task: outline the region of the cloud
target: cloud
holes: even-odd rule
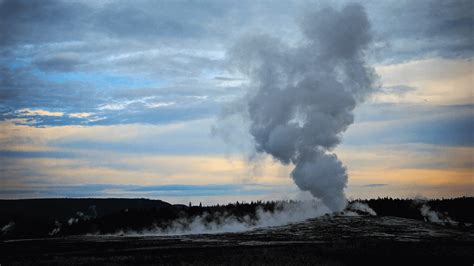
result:
[[[448,146],[462,146],[466,145],[471,146],[474,144],[474,136],[472,135],[474,118],[473,111],[474,105],[443,105],[439,106],[414,104],[374,104],[370,105],[366,105],[356,110],[356,123],[348,130],[344,136],[344,143],[351,145],[388,144],[417,143],[434,144]]]
[[[310,2],[288,1],[271,5],[254,1],[238,2],[207,1],[203,3],[167,2],[157,5],[152,1],[139,1],[132,3],[125,1],[108,1],[93,5],[88,1],[44,1],[40,4],[21,0],[17,1],[7,0],[1,2],[2,24],[0,30],[3,34],[0,43],[0,109],[3,114],[24,108],[63,111],[67,113],[97,113],[94,119],[71,117],[37,120],[35,126],[79,124],[86,125],[132,123],[165,123],[211,117],[227,102],[238,95],[246,85],[246,80],[229,74],[226,68],[225,51],[243,33],[268,33],[280,36],[284,42],[294,44],[303,37],[296,29],[301,22],[293,19],[312,6],[319,5]],[[374,28],[376,47],[370,47],[367,56],[379,55],[372,62],[390,64],[431,57],[454,58],[472,57],[471,38],[467,33],[472,22],[472,3],[468,1],[419,1],[413,2],[391,1],[363,2]],[[377,100],[383,102],[425,101],[439,103],[447,100],[450,104],[465,102],[467,94],[451,93],[444,90],[459,87],[458,91],[469,92],[464,79],[418,84],[412,80],[408,82],[387,82],[386,87],[409,86],[418,90],[402,94],[386,94]],[[416,65],[408,72],[409,66],[401,66],[407,74],[441,65],[443,69],[452,69],[452,63],[438,60]],[[136,101],[149,96],[159,96],[154,102],[176,104],[162,109],[148,110],[154,103],[127,105],[127,101]],[[0,119],[13,119],[17,117],[3,115]],[[396,74],[396,69],[385,70]],[[439,97],[446,93],[448,97]]]
[[[75,39],[83,32],[79,30],[84,24],[82,19],[87,18],[87,8],[83,5],[77,2],[68,2],[47,0],[39,2],[32,2],[21,0],[6,0],[0,2],[0,17],[2,17],[2,22],[0,26],[0,31],[2,34],[0,45],[5,46],[21,44],[39,44],[47,42],[53,42],[62,41],[65,39]]]
[[[82,63],[78,54],[66,53],[61,53],[36,59],[33,64],[37,66],[39,70],[44,71],[72,72],[78,68]]]
[[[385,88],[373,97],[373,102],[412,103],[419,103],[433,105],[439,105],[472,104],[473,102],[471,87],[472,79],[472,70],[474,66],[472,59],[453,59],[429,58],[431,59],[415,60],[399,64],[385,65],[380,65],[376,66],[377,72],[380,76]]]
[[[9,147],[3,147],[3,149],[8,149],[6,150],[0,150],[0,157],[17,158],[55,158],[59,159],[64,158],[71,158],[76,157],[74,153],[65,151],[39,151],[34,148],[31,150],[24,151],[8,150]]]
[[[198,157],[204,155],[223,155],[228,151],[224,144],[209,136],[211,120],[221,108],[242,95],[249,81],[228,71],[225,52],[239,36],[249,33],[278,36],[292,47],[303,38],[297,29],[303,11],[322,4],[303,1],[279,1],[271,4],[247,0],[234,2],[208,0],[194,4],[187,1],[166,2],[158,4],[154,1],[45,1],[3,0],[0,4],[0,143],[1,148],[0,169],[2,185],[21,183],[26,187],[37,182],[62,183],[72,182],[93,184],[96,180],[127,183],[182,180],[184,184],[206,180],[231,183],[250,175],[238,162],[232,168],[223,161],[204,160],[200,163]],[[451,150],[450,144],[459,149],[472,146],[472,98],[471,87],[473,47],[472,27],[474,15],[471,1],[443,1],[439,0],[401,1],[363,1],[373,29],[375,43],[365,54],[381,75],[384,87],[368,105],[356,110],[356,123],[343,140],[343,144],[357,148],[361,145],[382,145],[386,150],[352,153],[350,161],[357,157],[367,157],[369,162],[396,167],[443,168],[449,169],[472,167],[464,158],[473,158],[470,150]],[[457,195],[465,190],[443,183],[444,187],[420,188],[432,195]],[[272,170],[257,178],[270,182],[282,182],[289,169],[277,169],[272,165]],[[359,179],[367,174],[371,179],[362,184],[377,184],[386,172],[365,169],[355,174]],[[434,145],[440,147],[415,154],[407,145]],[[417,189],[390,184],[390,188],[398,195]],[[184,156],[191,156],[192,167],[178,174]],[[365,189],[367,195],[378,189],[391,194],[384,186]],[[217,169],[202,169],[199,164],[215,164]],[[98,189],[89,195],[105,195],[106,189]],[[155,157],[162,154],[178,156],[167,160]],[[171,169],[164,170],[169,176],[157,174],[169,164]],[[343,5],[348,1],[331,1],[331,5]],[[445,172],[447,180],[458,172]],[[368,162],[359,161],[354,164],[367,167]],[[406,148],[405,152],[393,150],[398,146]],[[442,175],[427,174],[436,180]],[[91,153],[99,153],[88,160]],[[403,156],[413,162],[402,161]],[[131,154],[138,157],[129,161]],[[414,175],[425,172],[409,172]],[[73,155],[63,153],[73,151]]]
[[[341,159],[345,161],[348,168],[357,171],[371,171],[375,169],[381,172],[386,172],[397,171],[403,169],[421,169],[440,170],[447,171],[451,170],[454,172],[462,169],[466,170],[474,168],[474,164],[470,159],[474,154],[474,148],[470,146],[453,147],[449,147],[430,144],[407,143],[405,144],[375,144],[366,146],[362,152],[359,146],[343,145],[337,149]],[[385,177],[381,176],[378,182],[374,180],[369,183],[379,183]]]
[[[101,184],[87,184],[85,185],[50,185],[46,186],[38,185],[31,187],[13,187],[6,189],[4,188],[0,189],[0,196],[3,198],[42,197],[113,197],[120,193],[129,197],[145,196],[150,198],[163,197],[177,197],[200,196],[233,196],[260,195],[263,193],[268,193],[272,189],[280,189],[277,187],[255,185],[251,186],[235,184],[213,185],[180,185],[182,184],[166,185],[143,186],[133,185]]]
[[[431,186],[446,186],[446,188],[465,185],[466,186],[465,191],[469,191],[468,187],[472,187],[474,183],[469,173],[469,169],[448,170],[440,169],[394,169],[391,171],[386,171],[383,169],[374,168],[369,171],[365,170],[354,170],[350,171],[351,175],[354,179],[351,183],[355,185],[355,184],[363,182],[365,184],[372,182],[382,181],[392,187],[392,185],[399,185],[411,186],[413,190],[425,188]],[[471,193],[465,193],[468,194],[472,194],[472,190]]]
[[[93,113],[69,113],[68,116],[72,118],[88,118],[92,116],[93,115],[95,114]]]
[[[363,186],[366,187],[380,187],[387,186],[387,184],[383,184],[377,183],[379,184],[375,183],[377,184],[368,184]]]
[[[158,108],[170,106],[177,104],[174,102],[153,102],[145,104],[148,108]]]
[[[98,107],[98,110],[120,110],[125,109],[128,104],[129,103],[111,103],[107,104],[103,104]]]
[[[153,100],[157,97],[153,96],[149,96],[151,97],[145,97],[137,99],[119,102],[102,104],[96,109],[101,110],[115,110],[113,111],[123,110],[127,108],[135,109],[139,109],[144,107],[149,108],[158,108],[172,106],[176,104],[176,102],[166,102]]]
[[[60,117],[64,115],[64,113],[62,112],[53,112],[45,110],[38,109],[34,110],[27,108],[23,109],[21,109],[17,111],[16,110],[17,115],[21,117],[26,116],[49,116]]]
[[[431,0],[413,1],[399,1],[391,0],[382,2],[378,1],[366,2],[366,6],[375,31],[378,35],[378,43],[375,49],[374,60],[378,63],[397,63],[432,57],[453,58],[473,57],[474,53],[472,45],[473,38],[471,33],[474,20],[473,2],[468,0],[454,1]]]
[[[129,196],[146,195],[141,192],[131,190],[138,187],[117,187],[134,185],[155,190],[173,189],[167,185],[205,186],[211,184],[217,186],[207,190],[203,188],[192,196],[183,195],[186,187],[180,187],[178,192],[149,191],[146,196],[162,198],[168,197],[178,201],[186,198],[185,202],[225,191],[225,184],[244,184],[249,180],[260,185],[247,200],[261,198],[273,199],[293,193],[297,190],[287,177],[293,166],[282,166],[268,158],[260,161],[262,169],[256,172],[241,158],[232,154],[226,156],[226,146],[210,136],[208,129],[212,121],[197,121],[169,125],[120,125],[87,127],[77,126],[64,126],[40,128],[17,125],[6,122],[0,123],[0,165],[1,179],[4,190],[1,197],[37,196]],[[391,144],[379,144],[374,141],[365,143],[362,151],[360,146],[344,142],[336,151],[347,167],[351,176],[348,195],[381,195],[404,196],[417,191],[427,195],[460,195],[468,190],[471,181],[473,147],[467,146],[456,147],[398,142]],[[82,193],[76,185],[104,184],[103,188],[90,192],[85,185]],[[388,184],[383,187],[372,187],[364,189],[366,184]],[[69,190],[54,189],[59,185],[71,186]],[[15,193],[16,189],[23,190],[27,194]],[[229,189],[232,196],[240,191]],[[229,199],[221,195],[221,201]],[[219,202],[218,198],[213,198],[212,202]],[[374,129],[368,128],[364,135]],[[117,185],[108,187],[107,183]]]
[[[416,88],[404,85],[394,85],[396,86],[384,87],[380,90],[380,93],[387,94],[391,94],[402,95],[408,93],[413,92],[417,89]]]

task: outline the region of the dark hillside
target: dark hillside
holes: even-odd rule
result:
[[[256,222],[258,209],[268,212],[273,212],[282,208],[282,204],[289,205],[299,203],[295,201],[281,201],[240,203],[238,202],[225,205],[200,206],[173,205],[159,200],[137,199],[34,199],[30,200],[0,200],[0,225],[1,231],[0,238],[7,239],[44,237],[74,235],[81,235],[90,233],[113,234],[123,231],[164,230],[168,229],[177,222],[185,229],[198,216],[203,224],[222,224],[228,219],[249,224]],[[420,211],[422,206],[428,206],[430,210],[443,217],[448,217],[463,226],[474,223],[474,198],[464,197],[460,198],[423,201],[408,199],[381,198],[368,200],[357,200],[369,205],[379,216],[389,216],[400,217],[424,221],[426,217]]]

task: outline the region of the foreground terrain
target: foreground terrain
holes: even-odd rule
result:
[[[313,265],[317,264],[332,265],[364,264],[371,263],[383,265],[390,264],[411,264],[418,261],[423,264],[448,265],[471,265],[474,261],[474,234],[472,226],[444,226],[411,219],[395,217],[341,216],[325,216],[303,222],[284,226],[257,229],[245,232],[214,234],[205,234],[170,236],[139,235],[81,236],[69,236],[54,238],[5,240],[0,244],[0,264],[5,265],[72,265],[115,264],[127,265],[142,264],[167,265],[201,265],[218,264],[245,265],[249,264],[258,265],[264,264],[281,265]]]

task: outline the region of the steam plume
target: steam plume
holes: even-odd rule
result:
[[[431,209],[431,208],[428,204],[428,199],[418,198],[414,200],[414,204],[419,206],[420,213],[423,217],[426,223],[427,222],[434,223],[444,225],[458,225],[459,223],[455,221],[452,220],[447,214],[443,214]]]
[[[280,226],[292,223],[300,222],[327,214],[331,212],[327,207],[323,206],[317,201],[303,201],[299,202],[279,202],[274,211],[267,211],[262,208],[256,209],[255,218],[247,215],[242,217],[233,215],[228,213],[205,213],[199,216],[177,219],[169,226],[164,228],[156,226],[150,230],[144,230],[136,232],[130,231],[121,231],[117,233],[120,235],[174,235],[199,234],[204,234],[247,231],[259,228],[274,226]]]
[[[248,36],[239,41],[230,52],[231,61],[238,71],[248,76],[250,83],[249,90],[244,99],[242,111],[249,124],[249,131],[254,141],[257,152],[270,154],[274,158],[285,164],[293,163],[295,167],[291,174],[296,185],[303,191],[308,191],[315,197],[320,198],[332,211],[342,211],[346,204],[344,191],[348,179],[346,169],[342,163],[332,151],[341,142],[341,135],[354,120],[353,111],[357,103],[362,101],[374,88],[375,72],[364,62],[364,52],[371,40],[370,25],[364,9],[359,4],[350,4],[339,10],[328,7],[312,12],[308,12],[301,21],[300,28],[304,37],[299,44],[290,46],[275,38],[266,35]]]
[[[2,234],[7,234],[14,228],[15,224],[14,222],[10,221],[10,222],[2,227],[1,226],[1,230],[0,230]]]
[[[377,215],[375,211],[366,204],[361,202],[355,201],[347,206],[346,214],[348,213],[352,215],[353,214],[357,215],[360,213],[368,215],[375,216]]]

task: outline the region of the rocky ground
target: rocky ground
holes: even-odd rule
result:
[[[472,227],[460,226],[445,226],[409,219],[392,217],[342,216],[325,216],[300,223],[236,233],[206,234],[166,236],[151,235],[85,236],[75,236],[56,238],[5,240],[0,244],[0,265],[7,265],[137,265],[144,264],[163,265],[301,265],[355,265],[364,264],[395,265],[416,263],[438,265],[474,265],[474,231]]]

